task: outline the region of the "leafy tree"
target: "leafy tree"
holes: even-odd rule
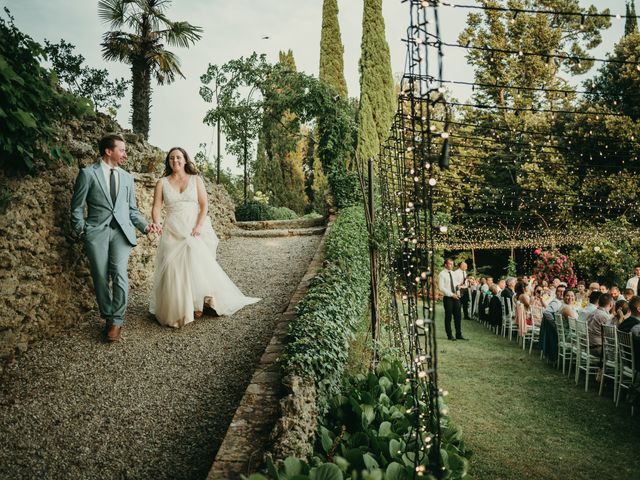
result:
[[[337,0],[324,0],[323,5],[322,27],[320,45],[320,56],[319,79],[326,84],[334,88],[343,98],[347,98],[347,87],[344,75],[344,62],[343,58],[344,48],[342,43],[338,15],[339,10]]]
[[[151,75],[160,86],[172,83],[177,75],[184,77],[181,71],[178,57],[172,52],[165,49],[165,45],[187,48],[201,38],[202,29],[185,21],[172,21],[164,13],[171,0],[99,0],[98,5],[99,17],[115,30],[107,32],[103,35],[102,49],[103,57],[107,60],[117,60],[131,65],[132,79],[132,114],[131,119],[133,131],[148,139],[150,120],[149,114],[151,99]],[[124,27],[129,28],[132,32],[118,30]]]
[[[382,0],[364,0],[363,25],[360,65],[360,109],[358,119],[358,132],[357,157],[362,161],[379,153],[380,144],[387,139],[396,107],[396,101],[394,93],[394,86],[390,63],[390,54],[385,35],[385,26],[382,14]]]
[[[577,0],[521,0],[507,3],[510,7],[540,9],[567,12],[554,15],[492,10],[469,14],[467,27],[459,36],[459,44],[474,47],[467,52],[467,61],[474,66],[476,87],[471,103],[483,107],[463,109],[462,122],[472,126],[453,133],[464,139],[454,140],[472,165],[471,169],[483,177],[481,198],[477,199],[479,204],[488,201],[494,215],[503,218],[506,228],[538,227],[537,216],[543,224],[570,220],[571,208],[558,208],[557,198],[563,198],[562,207],[570,206],[573,197],[564,194],[576,188],[576,178],[570,175],[562,150],[557,148],[567,116],[550,110],[574,110],[575,93],[562,77],[562,73],[583,74],[593,67],[588,52],[601,43],[601,30],[610,26],[610,18],[578,14],[599,12],[595,7],[582,8]],[[503,7],[504,1],[487,0],[484,4],[490,7]],[[548,56],[526,54],[548,51]],[[600,13],[609,13],[607,8]]]
[[[262,136],[264,151],[264,155],[258,155],[257,168],[254,184],[257,190],[271,192],[272,205],[288,207],[299,214],[303,214],[308,201],[304,191],[304,182],[303,161],[306,148],[304,143],[306,136],[295,114],[288,110],[279,113],[266,109],[263,118]],[[286,76],[286,72],[295,73],[296,69],[293,53],[289,50],[288,52],[280,52],[278,65],[282,68],[282,74]],[[284,95],[288,86],[285,82],[280,88],[272,92],[265,92],[266,95]]]
[[[121,78],[110,80],[110,74],[107,69],[97,69],[83,65],[85,60],[84,56],[72,53],[75,47],[61,38],[60,43],[54,44],[46,40],[44,51],[52,64],[52,68],[63,87],[74,95],[91,100],[96,112],[100,109],[106,109],[116,110],[121,107],[119,101],[124,97],[126,90],[131,82]]]
[[[207,72],[200,77],[202,84],[200,91],[201,97],[208,103],[212,103],[219,104],[219,100],[222,90],[228,81],[224,73],[219,66],[210,64],[208,65]],[[215,119],[213,125],[216,131],[217,148],[216,153],[216,183],[220,183],[221,155],[221,122]]]
[[[348,102],[335,95],[335,91],[313,77],[292,70],[282,63],[268,64],[264,55],[259,57],[254,53],[250,57],[229,61],[221,67],[229,80],[223,87],[219,105],[209,111],[205,117],[205,122],[211,124],[217,119],[222,119],[228,141],[230,131],[249,132],[238,137],[246,140],[247,145],[258,136],[258,131],[268,122],[278,122],[291,135],[300,135],[300,125],[311,125],[319,118],[328,119],[318,125],[318,152],[338,206],[346,206],[357,200],[357,185],[354,178],[347,173],[344,160],[350,151],[353,126],[352,111]],[[239,152],[249,168],[248,149]],[[243,111],[251,121],[244,122],[250,128],[242,128]],[[271,147],[266,144],[268,139],[264,137],[266,153]],[[284,124],[282,120],[285,115],[289,115]]]
[[[608,55],[609,63],[605,63],[599,70],[597,76],[592,80],[585,82],[585,86],[590,93],[590,99],[594,102],[600,102],[604,103],[613,110],[626,115],[635,120],[640,119],[640,98],[638,94],[640,90],[640,70],[638,66],[640,62],[640,32],[635,31],[623,37],[615,47],[612,55]]]
[[[637,20],[634,0],[626,1],[626,11],[625,32],[625,36],[636,33],[638,33],[638,25]]]
[[[71,161],[71,157],[64,149],[57,145],[57,134],[56,123],[66,119],[78,117],[90,112],[84,101],[55,87],[55,78],[39,63],[46,58],[43,47],[16,27],[8,9],[4,9],[9,21],[0,17],[0,116],[2,128],[0,128],[0,159],[2,167],[8,170],[32,171],[56,160],[64,160]]]

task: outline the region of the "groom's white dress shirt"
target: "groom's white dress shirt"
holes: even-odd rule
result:
[[[116,193],[119,189],[119,167],[112,167],[103,160],[101,160],[101,165],[102,169],[105,179],[105,183],[107,187],[107,191],[109,191],[110,183],[111,169],[114,168],[114,173],[116,185]]]

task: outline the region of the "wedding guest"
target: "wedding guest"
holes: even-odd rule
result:
[[[610,312],[613,307],[613,301],[611,296],[608,292],[600,295],[597,309],[588,314],[586,318],[588,329],[590,354],[600,357],[602,353],[602,325],[606,325],[611,324],[612,316]]]
[[[576,298],[575,293],[571,290],[565,290],[563,297],[563,304],[559,312],[564,316],[568,318],[578,318],[578,314],[576,310]]]
[[[607,285],[605,284],[600,284],[600,285],[599,289],[602,294],[609,293],[609,289]]]
[[[626,288],[634,290],[634,295],[640,296],[640,262],[634,266],[634,276],[627,281]]]
[[[589,302],[585,308],[579,313],[578,318],[580,320],[586,320],[586,317],[592,312],[597,309],[598,301],[601,294],[599,291],[592,291],[589,296]]]
[[[500,279],[498,282],[497,287],[498,285],[498,294],[502,294],[501,293],[506,287],[506,283],[505,279]]]
[[[539,286],[534,290],[534,294],[530,302],[530,308],[532,321],[534,325],[540,325],[542,320],[542,312],[547,308],[548,304],[545,300],[543,294],[543,288]]]
[[[550,301],[546,307],[543,312],[543,317],[553,322],[554,320],[554,314],[558,312],[562,307],[563,303],[563,299],[565,288],[561,285],[557,285],[555,292],[555,297]]]
[[[543,295],[544,296],[548,298],[551,298],[551,293],[548,282],[546,279],[543,279],[541,283],[541,284]]]
[[[443,298],[443,304],[445,313],[444,318],[445,329],[448,340],[455,341],[456,339],[461,340],[466,340],[462,335],[461,324],[461,312],[460,299],[457,287],[460,283],[455,280],[452,269],[453,265],[453,258],[446,258],[444,264],[444,269],[439,273],[438,280],[438,286]],[[456,333],[454,338],[451,327],[451,321],[453,317]]]
[[[621,294],[620,289],[617,285],[612,285],[610,289],[610,294],[611,294],[614,301],[615,302],[619,301],[620,300],[624,300],[624,296]]]
[[[454,271],[454,276],[459,283],[458,287],[462,309],[464,315],[464,319],[470,319],[469,314],[469,292],[467,280],[467,273],[468,266],[466,262],[463,261],[458,264],[458,269]]]
[[[530,304],[530,296],[527,292],[525,282],[520,281],[515,284],[514,291],[514,295],[515,301],[522,303],[525,307],[529,308]]]
[[[489,288],[488,284],[487,283],[487,278],[483,276],[483,277],[480,278],[479,283],[479,290],[483,293],[487,292]]]
[[[489,324],[493,327],[500,328],[502,321],[502,302],[501,297],[498,292],[498,288],[496,285],[492,285],[490,290],[492,295],[489,301],[489,316],[488,314]]]
[[[506,287],[502,290],[500,296],[508,298],[512,301],[515,293],[516,278],[510,277],[506,279]]]
[[[577,289],[575,293],[576,299],[577,302],[580,303],[585,299],[588,297],[588,293],[586,291],[586,286],[584,281],[580,280],[577,284],[576,289]]]
[[[629,304],[626,300],[622,299],[615,302],[613,309],[613,324],[617,326],[624,322],[624,320],[630,316],[630,311]]]
[[[633,347],[635,355],[635,360],[636,370],[640,371],[640,296],[633,296],[629,303],[630,316],[623,321],[618,327],[619,331],[633,334]]]
[[[624,293],[624,299],[628,301],[629,302],[635,295],[634,290],[630,288],[625,288]]]
[[[623,332],[630,333],[634,335],[640,336],[640,296],[634,296],[628,303],[629,311],[630,315],[622,322],[618,325],[618,329]]]
[[[597,282],[591,282],[589,285],[589,291],[591,292],[596,291],[600,291],[600,284]]]

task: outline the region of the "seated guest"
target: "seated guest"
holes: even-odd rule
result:
[[[489,316],[488,314],[489,324],[493,327],[500,328],[502,324],[502,297],[498,293],[498,289],[496,285],[492,285],[491,290],[492,295],[489,301]]]
[[[550,301],[546,307],[543,312],[543,317],[547,319],[552,322],[554,321],[554,314],[560,311],[563,305],[563,299],[565,287],[561,285],[556,285],[555,292],[556,296]]]
[[[578,320],[586,320],[586,317],[592,312],[597,309],[598,304],[598,300],[601,294],[598,290],[591,292],[589,296],[589,303],[584,310],[579,313]]]
[[[630,311],[628,302],[623,299],[615,302],[613,309],[613,316],[612,320],[613,324],[617,326],[621,324],[626,318],[630,316]]]
[[[564,316],[568,318],[578,318],[578,314],[576,310],[576,296],[572,290],[565,290],[563,297],[563,304],[559,312]]]
[[[547,298],[547,299],[551,299],[551,291],[547,280],[542,280],[541,285],[541,286],[543,290],[543,296]]]
[[[587,300],[588,294],[586,291],[586,287],[585,282],[581,280],[577,283],[576,290],[575,294],[577,303],[581,303],[583,299]]]
[[[515,284],[514,291],[514,300],[520,302],[528,308],[530,304],[530,297],[527,291],[526,286],[523,282],[520,281]]]
[[[635,293],[633,289],[629,288],[625,288],[624,292],[623,293],[624,298],[628,303],[635,295]]]
[[[516,279],[512,277],[508,277],[506,281],[506,287],[501,291],[501,295],[502,297],[506,297],[510,299],[513,299],[515,292]]]
[[[633,344],[636,369],[640,370],[640,296],[633,296],[629,302],[630,316],[624,320],[621,324],[618,325],[618,330],[624,332],[633,334]]]
[[[598,301],[598,308],[587,315],[586,320],[588,329],[590,352],[592,355],[601,356],[602,352],[602,325],[610,325],[612,317],[610,313],[613,306],[613,301],[609,293],[600,294]]]
[[[622,294],[621,293],[620,288],[616,285],[612,285],[609,292],[611,294],[614,301],[614,302],[618,302],[620,300],[624,300],[624,298]]]
[[[541,286],[537,286],[532,297],[529,305],[531,313],[531,319],[533,324],[539,326],[541,325],[542,316],[542,312],[547,308],[548,304],[545,300],[543,296],[543,290]]]

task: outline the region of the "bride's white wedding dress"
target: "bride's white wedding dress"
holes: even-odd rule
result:
[[[206,217],[200,236],[195,237],[190,234],[196,223],[199,210],[197,195],[196,176],[191,174],[186,189],[181,193],[172,187],[166,177],[162,177],[162,191],[166,214],[156,257],[153,289],[151,294],[149,310],[163,326],[180,327],[194,320],[194,311],[202,311],[205,304],[214,309],[218,315],[230,315],[245,306],[259,301],[259,298],[246,297],[231,280],[216,261],[216,252],[219,240],[214,231],[209,218]]]

